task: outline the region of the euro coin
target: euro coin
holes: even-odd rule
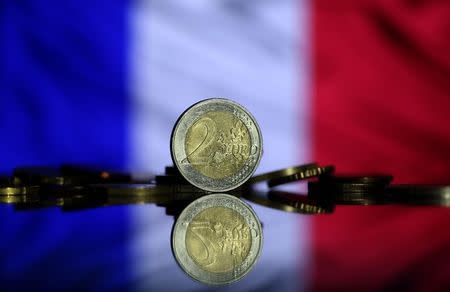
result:
[[[37,186],[22,186],[6,185],[2,185],[4,186],[0,186],[0,196],[5,196],[26,195],[37,195],[39,192],[39,187]]]
[[[172,234],[172,247],[175,258],[182,269],[192,278],[203,283],[214,285],[228,284],[237,281],[246,275],[255,264],[261,252],[263,237],[260,221],[251,207],[236,197],[225,194],[211,194],[195,200],[182,211],[175,223]]]
[[[286,169],[286,175],[281,175],[272,179],[268,180],[268,186],[273,187],[284,184],[303,180],[317,177],[330,174],[334,171],[334,166],[327,166],[323,167],[310,165],[312,166],[307,167],[291,168]],[[290,170],[291,174],[287,174]]]
[[[309,163],[311,164],[306,164],[302,165],[289,167],[287,168],[269,172],[261,174],[256,175],[249,179],[247,183],[249,184],[253,184],[261,182],[263,182],[275,179],[281,177],[288,176],[298,172],[304,171],[306,169],[320,167],[315,163]]]
[[[213,192],[221,192],[234,189],[241,185],[249,179],[257,168],[262,155],[262,135],[255,118],[242,106],[230,100],[217,98],[200,101],[189,108],[181,115],[172,132],[171,143],[171,154],[175,165],[183,177],[192,184],[202,189]]]
[[[18,186],[11,184],[7,185],[0,185],[0,203],[13,204],[35,202],[39,200],[39,186]]]
[[[10,196],[19,195],[23,195],[27,194],[27,189],[26,187],[14,186],[1,186],[0,189],[0,196]]]
[[[420,205],[450,206],[450,185],[411,185],[404,184],[400,185],[392,185],[386,190],[387,196],[390,202],[401,204]]]
[[[367,175],[365,176],[329,176],[323,177],[317,182],[310,182],[308,185],[308,196],[316,200],[323,202],[329,202],[344,205],[365,205],[386,204],[385,191],[392,179],[392,176],[388,175]]]

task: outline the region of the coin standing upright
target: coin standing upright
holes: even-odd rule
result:
[[[263,147],[261,131],[254,117],[245,108],[233,101],[221,98],[214,98],[201,101],[193,105],[184,112],[177,121],[172,133],[171,142],[171,151],[173,162],[183,177],[192,184],[202,189],[213,192],[223,192],[237,188],[249,179],[256,170],[262,155]]]

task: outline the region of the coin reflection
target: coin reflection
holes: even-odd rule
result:
[[[237,212],[231,209],[222,207],[211,207],[201,212],[195,216],[188,226],[186,236],[186,247],[189,255],[203,270],[214,273],[227,272],[232,270],[237,266],[239,266],[248,255],[251,244],[251,239],[250,230],[243,217]]]

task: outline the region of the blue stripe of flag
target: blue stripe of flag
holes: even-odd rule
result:
[[[20,165],[71,163],[88,163],[123,169],[127,162],[127,124],[128,120],[127,67],[128,26],[126,17],[128,1],[75,0],[53,1],[2,1],[0,9],[0,170],[3,174]],[[0,205],[0,290],[13,289],[19,291],[29,287],[35,290],[90,289],[125,288],[130,282],[130,270],[128,260],[128,208],[122,207],[84,211],[77,213],[63,213],[55,209],[24,212],[15,212],[11,206]]]

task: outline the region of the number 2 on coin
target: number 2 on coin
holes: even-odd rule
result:
[[[215,122],[210,118],[206,117],[197,121],[190,129],[192,132],[205,131],[204,138],[192,152],[187,155],[187,157],[182,160],[181,163],[185,164],[189,163],[199,165],[203,165],[208,163],[208,153],[205,153],[207,148],[213,143],[216,136],[216,127]]]

